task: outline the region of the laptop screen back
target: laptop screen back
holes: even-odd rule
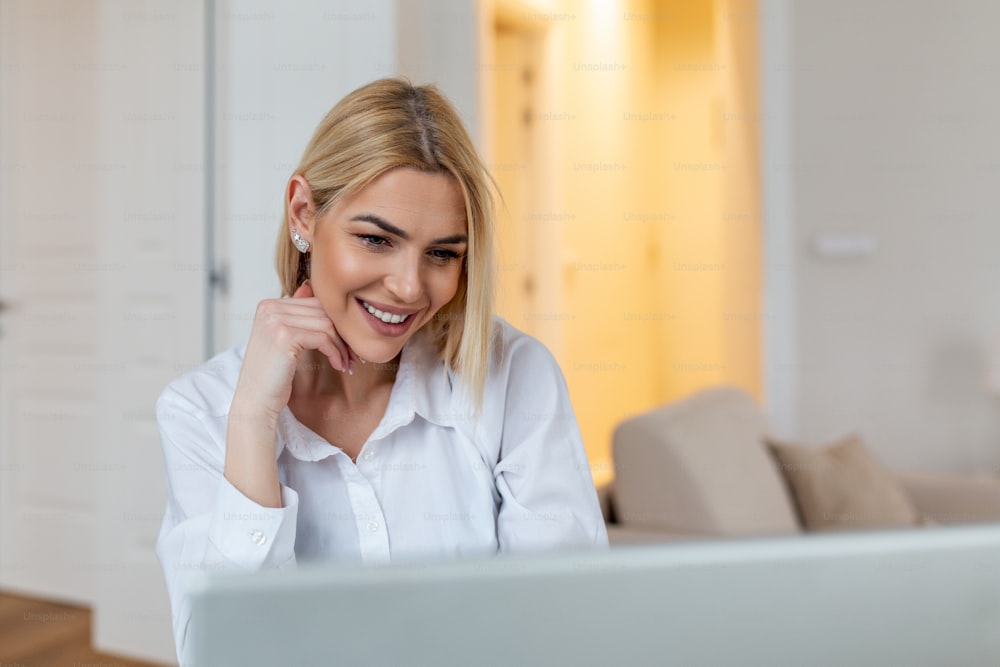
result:
[[[191,633],[197,665],[269,665],[691,665],[1000,664],[1000,526],[972,527],[629,547],[598,553],[566,553],[441,563],[380,566],[309,566],[249,575],[209,574],[194,596]]]

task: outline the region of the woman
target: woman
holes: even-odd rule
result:
[[[320,124],[288,185],[276,259],[284,298],[261,301],[248,340],[171,382],[158,400],[157,414],[167,467],[169,502],[156,547],[171,598],[178,654],[183,664],[189,610],[185,594],[190,577],[199,570],[277,568],[312,559],[373,563],[477,554],[607,547],[607,537],[581,439],[561,372],[545,346],[492,315],[492,210],[489,177],[454,109],[436,89],[387,78],[365,86],[345,97]]]

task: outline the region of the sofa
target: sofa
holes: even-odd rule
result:
[[[811,467],[808,463],[782,466],[765,415],[749,394],[732,386],[709,389],[621,422],[614,431],[612,449],[615,479],[597,489],[612,545],[648,542],[792,535],[815,529],[803,516],[804,492],[790,484],[791,474]],[[863,528],[894,528],[935,524],[1000,522],[1000,481],[991,475],[942,474],[882,472],[871,462],[872,472],[864,483],[877,483],[876,492],[894,492],[915,514],[886,526],[870,520]],[[845,467],[836,462],[829,467],[830,474],[842,472]],[[814,464],[809,471],[822,477],[826,468]],[[804,448],[805,456],[820,456],[817,448]],[[849,488],[844,498],[849,502],[859,491]],[[851,523],[840,523],[834,529],[851,529]]]

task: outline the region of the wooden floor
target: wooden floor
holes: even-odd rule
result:
[[[140,662],[106,654],[97,653],[90,649],[91,626],[91,613],[88,608],[58,604],[46,601],[4,593],[0,593],[0,665],[24,667],[81,667],[85,665],[99,665],[103,667],[162,667],[155,663]]]

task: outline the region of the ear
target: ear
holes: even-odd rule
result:
[[[289,228],[288,233],[291,234],[291,228],[298,229],[301,236],[311,243],[313,239],[313,224],[314,218],[313,203],[310,186],[303,176],[296,174],[290,178],[286,191]]]

